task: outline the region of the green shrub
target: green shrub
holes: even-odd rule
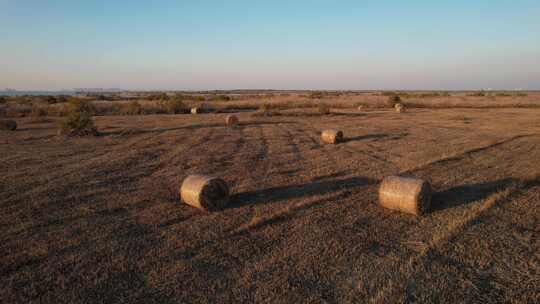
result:
[[[61,121],[60,125],[62,134],[69,135],[75,135],[79,136],[90,135],[96,135],[97,132],[90,114],[86,112],[79,112],[71,111],[65,119]]]
[[[93,112],[94,114],[96,110],[92,103],[88,101],[79,99],[70,99],[68,109],[67,115],[60,123],[60,128],[61,134],[72,136],[78,136],[97,135],[97,131],[94,125],[92,118]]]

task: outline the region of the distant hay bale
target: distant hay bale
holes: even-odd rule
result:
[[[228,115],[226,118],[226,124],[229,126],[234,126],[238,125],[239,121],[238,117],[234,115]]]
[[[396,112],[400,113],[405,112],[405,107],[404,105],[400,103],[396,103],[394,107],[396,111]]]
[[[379,201],[380,205],[386,208],[412,214],[417,215],[421,215],[425,213],[429,210],[431,203],[431,198],[432,194],[431,185],[427,182],[421,179],[400,177],[396,176],[389,176],[384,179],[379,189]]]
[[[0,120],[0,130],[6,130],[13,131],[17,129],[17,125],[16,121],[12,120]]]
[[[339,143],[343,141],[343,133],[342,131],[330,130],[323,130],[321,134],[321,138],[324,143],[333,144],[335,144]]]
[[[201,113],[201,109],[197,107],[193,107],[192,109],[191,107],[191,114],[197,114]]]
[[[229,190],[227,185],[223,179],[199,175],[190,175],[182,183],[180,191],[180,195],[183,202],[191,206],[207,211],[214,211],[222,209],[229,203]]]
[[[359,105],[357,109],[358,111],[362,111],[363,109],[363,105]]]

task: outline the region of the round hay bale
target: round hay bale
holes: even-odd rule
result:
[[[358,111],[362,111],[363,109],[363,105],[359,105],[357,109]]]
[[[13,131],[17,129],[17,125],[16,121],[12,120],[0,120],[0,130],[6,130]]]
[[[412,214],[417,215],[421,215],[427,212],[430,209],[432,192],[430,183],[420,179],[394,176],[390,176],[383,179],[379,189],[379,201],[380,205],[386,208]]]
[[[394,107],[396,111],[396,112],[400,113],[405,112],[405,107],[404,105],[400,103],[396,103]]]
[[[321,138],[324,143],[333,144],[335,144],[339,143],[343,141],[343,133],[342,131],[330,130],[323,130],[321,134]]]
[[[239,120],[237,116],[233,115],[228,115],[226,118],[226,124],[230,126],[235,126],[239,124]]]
[[[197,114],[201,113],[201,112],[200,108],[196,107],[192,108],[191,109],[191,114]]]
[[[180,195],[183,202],[191,206],[207,211],[214,211],[222,209],[229,203],[229,190],[227,185],[223,179],[200,175],[190,175],[182,183],[180,191]]]

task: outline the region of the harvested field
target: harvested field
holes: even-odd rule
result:
[[[292,116],[253,117],[250,113],[239,113],[239,127],[231,128],[224,123],[226,114],[118,116],[100,116],[94,118],[100,137],[65,138],[56,136],[56,119],[36,123],[30,118],[19,118],[17,131],[0,131],[0,243],[1,303],[142,302],[146,303],[267,302],[390,303],[401,302],[505,302],[528,303],[540,302],[540,109],[428,109],[410,108],[400,115],[392,109],[372,111],[340,110],[324,116]],[[414,176],[429,181],[433,187],[432,210],[420,218],[379,207],[378,200],[379,182],[388,175]],[[229,207],[219,212],[203,212],[180,202],[178,190],[183,179],[194,173],[224,178],[231,192]],[[342,130],[346,140],[338,145],[322,145],[319,132],[326,129]]]

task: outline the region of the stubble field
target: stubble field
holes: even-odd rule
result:
[[[283,115],[259,118],[248,113],[239,114],[241,125],[235,128],[224,126],[225,114],[117,116],[95,117],[100,137],[66,138],[56,136],[55,119],[33,122],[28,118],[18,119],[19,129],[14,132],[0,131],[0,298],[4,303],[39,302],[138,302],[142,303],[289,302],[339,303],[344,302],[390,303],[484,302],[539,303],[540,291],[540,109],[413,109],[401,115],[388,110],[337,110],[326,116]],[[378,207],[377,190],[382,177],[398,174],[428,179],[436,191],[431,212],[418,218]],[[205,213],[179,202],[178,190],[182,179],[194,173],[221,176],[233,192],[230,207],[221,212]],[[322,145],[318,133],[326,128],[342,129],[347,141],[338,145]]]

